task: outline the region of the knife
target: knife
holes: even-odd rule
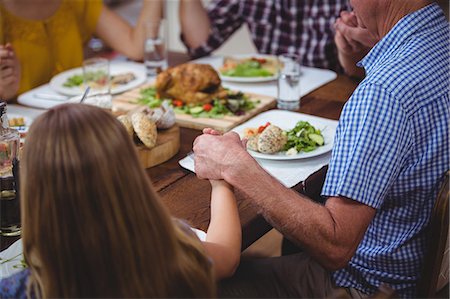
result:
[[[48,93],[34,93],[33,96],[37,98],[42,99],[56,101],[67,101],[69,98],[66,96],[56,94]]]

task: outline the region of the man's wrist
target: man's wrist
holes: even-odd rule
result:
[[[250,170],[255,169],[255,166],[258,166],[257,162],[253,159],[247,151],[246,151],[236,158],[234,163],[229,165],[223,169],[222,176],[224,179],[226,181],[234,187],[238,187],[239,184],[243,182],[249,177],[251,172]]]

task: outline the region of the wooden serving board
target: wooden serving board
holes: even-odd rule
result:
[[[142,145],[137,145],[138,152],[139,158],[144,168],[149,168],[162,163],[168,160],[178,153],[180,146],[180,130],[178,125],[175,125],[170,128],[165,130],[158,130],[156,146],[150,149]]]
[[[208,127],[218,130],[222,132],[226,132],[256,115],[275,106],[276,102],[274,98],[269,96],[247,93],[251,101],[258,101],[260,102],[255,104],[255,108],[240,116],[226,116],[222,118],[195,118],[189,115],[183,114],[176,114],[176,121],[179,126],[184,127],[201,130],[202,129]],[[145,85],[114,97],[113,102],[113,110],[115,113],[122,114],[137,108],[140,105],[136,103],[140,97],[140,90],[151,85]]]

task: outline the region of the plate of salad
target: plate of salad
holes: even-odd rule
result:
[[[129,90],[138,86],[145,82],[147,78],[145,66],[143,64],[132,62],[110,62],[110,72],[111,94],[117,94]],[[82,94],[84,90],[83,83],[83,71],[81,67],[77,68],[71,69],[58,74],[52,78],[49,84],[52,89],[57,92],[65,95],[74,96]],[[86,74],[94,81],[98,78],[103,79],[105,74],[99,73],[93,73],[95,72]]]
[[[305,114],[282,110],[271,110],[260,114],[233,129],[236,132],[243,138],[248,138],[250,143],[253,138],[259,138],[257,142],[260,146],[264,147],[263,142],[268,142],[273,146],[273,140],[264,140],[266,136],[261,135],[268,129],[281,135],[275,138],[277,143],[281,143],[274,153],[270,153],[257,151],[258,146],[252,149],[247,146],[248,151],[254,158],[273,160],[291,160],[309,158],[324,154],[332,150],[337,125],[337,121],[327,119]]]
[[[245,83],[251,83],[272,81],[277,79],[278,73],[278,61],[275,56],[267,55],[238,55],[231,57],[224,57],[222,66],[218,69],[221,79],[225,81]]]
[[[189,115],[194,118],[223,118],[227,116],[238,116],[243,115],[248,111],[254,108],[257,103],[258,105],[258,100],[250,99],[250,97],[242,92],[228,91],[228,95],[226,99],[213,99],[210,103],[195,105],[186,105],[181,99],[169,99],[161,98],[155,87],[148,87],[140,90],[140,97],[137,99],[137,103],[143,105],[153,108],[159,107],[165,101],[169,101],[176,114],[182,114]]]

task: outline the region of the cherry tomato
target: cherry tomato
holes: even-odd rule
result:
[[[181,100],[177,100],[175,98],[172,102],[173,106],[177,107],[181,107],[183,106],[183,102]]]
[[[267,60],[263,58],[258,58],[254,57],[250,59],[254,61],[255,61],[261,64],[263,64],[267,62]]]
[[[213,105],[212,105],[208,103],[203,105],[203,110],[207,112],[209,112],[213,107]]]
[[[264,125],[259,127],[258,129],[258,133],[262,133],[270,124],[270,122],[268,122]]]

